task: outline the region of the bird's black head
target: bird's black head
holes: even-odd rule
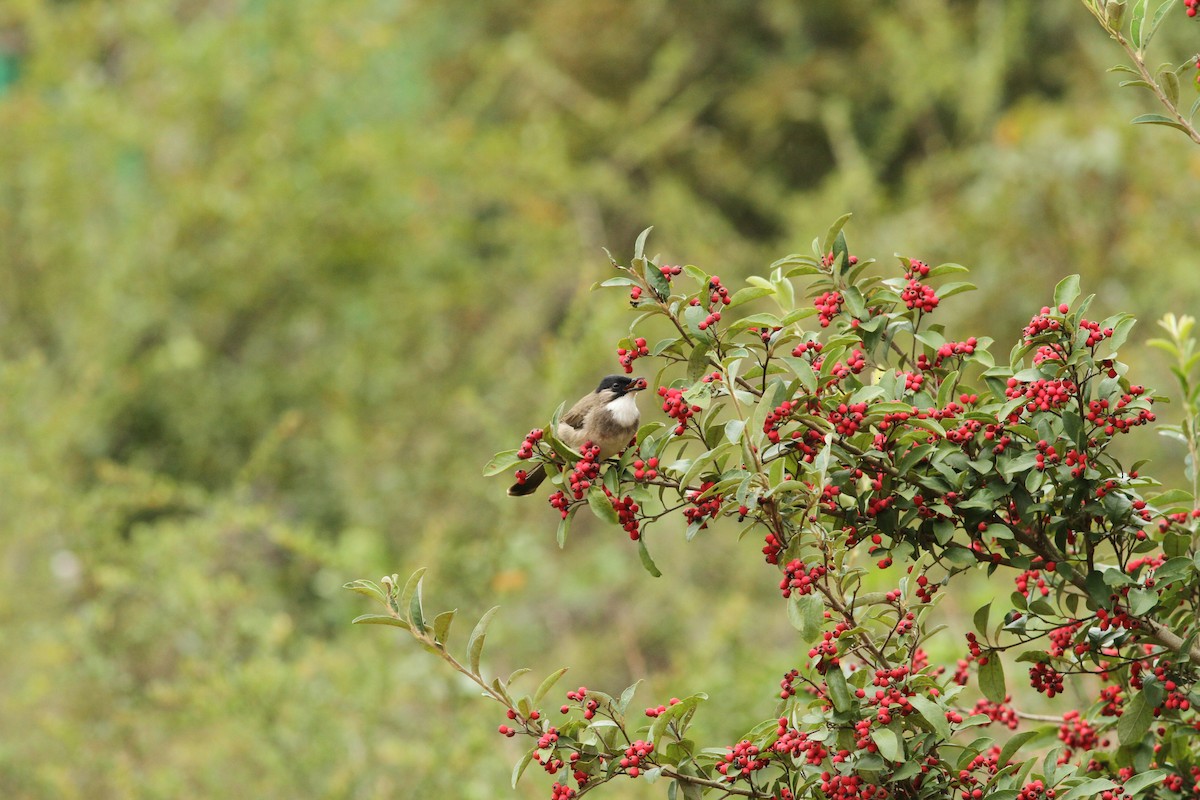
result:
[[[632,378],[621,375],[609,375],[602,379],[596,391],[598,393],[606,391],[610,391],[619,397],[631,392],[640,391],[646,389],[648,384],[644,378]]]

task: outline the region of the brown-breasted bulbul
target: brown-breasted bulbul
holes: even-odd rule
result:
[[[603,378],[596,390],[582,398],[560,417],[555,433],[558,439],[577,451],[588,441],[600,448],[599,458],[604,459],[617,454],[626,448],[638,430],[640,415],[636,402],[636,393],[647,388],[646,379],[611,375]],[[528,472],[524,481],[515,484],[508,489],[509,496],[523,496],[533,493],[546,477],[545,466],[540,464]]]

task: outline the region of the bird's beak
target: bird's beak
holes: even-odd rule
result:
[[[648,388],[648,382],[643,378],[639,377],[634,379],[634,381],[629,388],[628,391],[641,391]]]

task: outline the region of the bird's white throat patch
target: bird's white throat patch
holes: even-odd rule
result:
[[[607,403],[607,409],[617,423],[623,426],[633,425],[639,420],[639,413],[636,403],[636,397],[632,394],[626,394]]]

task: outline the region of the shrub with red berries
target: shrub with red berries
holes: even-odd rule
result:
[[[530,689],[482,676],[480,655],[491,612],[474,628],[461,661],[445,645],[453,612],[432,616],[422,610],[421,576],[353,586],[380,597],[387,612],[359,620],[402,627],[507,709],[499,734],[526,749],[515,776],[534,763],[553,778],[552,798],[571,798],[621,780],[660,781],[674,797],[827,798],[1172,798],[1192,795],[1199,779],[1200,582],[1197,499],[1186,489],[1162,489],[1113,444],[1157,421],[1154,394],[1135,381],[1119,354],[1133,322],[1126,314],[1095,320],[1073,275],[1037,302],[1007,359],[991,352],[988,338],[950,333],[927,318],[948,299],[968,289],[961,266],[901,258],[902,277],[848,255],[842,220],[807,254],[782,259],[760,280],[736,292],[698,267],[662,267],[638,251],[613,285],[629,292],[641,316],[619,355],[656,362],[660,404],[644,411],[638,442],[606,462],[589,442],[572,455],[539,429],[487,467],[490,474],[541,463],[554,469],[548,502],[560,513],[560,543],[580,508],[623,530],[639,552],[630,558],[657,576],[658,537],[744,537],[760,554],[802,655],[762,686],[763,722],[713,748],[698,745],[690,726],[706,700],[700,693],[658,704],[634,704],[636,685],[613,695],[584,687],[568,691],[553,724],[538,710],[562,672]],[[1191,321],[1167,317],[1158,347],[1170,355],[1191,420],[1200,417]],[[1003,589],[970,616],[972,631],[938,608],[963,602],[960,577],[974,571]],[[1162,426],[1193,453],[1200,451],[1196,425]],[[648,325],[669,333],[649,351]]]

